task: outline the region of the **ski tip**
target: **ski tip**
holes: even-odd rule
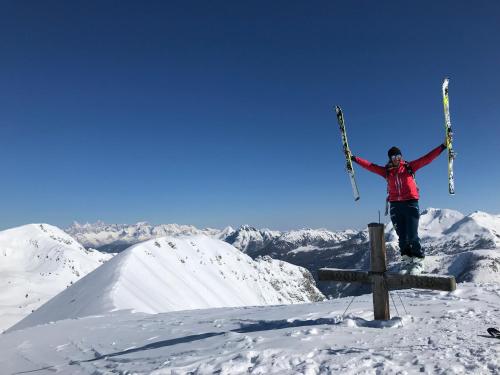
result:
[[[341,112],[341,107],[337,105],[335,106],[335,110],[337,114]]]
[[[492,328],[488,328],[487,331],[491,336],[496,338],[500,338],[500,331],[498,329],[491,327]]]

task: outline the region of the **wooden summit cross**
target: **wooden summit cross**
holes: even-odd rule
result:
[[[374,316],[375,320],[390,320],[389,301],[389,290],[414,288],[439,290],[446,291],[454,291],[456,288],[456,282],[454,276],[434,275],[403,275],[387,272],[385,240],[384,237],[384,224],[374,223],[368,224],[369,231],[371,263],[371,271],[348,269],[323,268],[318,270],[319,281],[333,281],[351,283],[371,283],[373,296]]]

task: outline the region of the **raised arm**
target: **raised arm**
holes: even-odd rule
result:
[[[410,165],[413,171],[416,171],[421,168],[428,164],[438,157],[446,148],[447,147],[443,144],[442,144],[437,147],[425,155],[413,161],[409,162]]]
[[[386,178],[386,170],[384,167],[377,165],[359,157],[352,155],[351,160],[355,162],[364,168],[383,177],[384,178]]]

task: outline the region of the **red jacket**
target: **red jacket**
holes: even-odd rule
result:
[[[407,162],[402,159],[398,167],[387,166],[389,167],[380,166],[372,163],[359,157],[353,156],[353,161],[354,161],[366,169],[379,175],[386,179],[388,184],[388,199],[390,202],[397,201],[402,201],[419,199],[419,192],[414,177],[409,173],[408,168],[403,164],[407,163],[414,174],[419,169],[428,164],[438,157],[446,147],[443,143],[417,160]]]

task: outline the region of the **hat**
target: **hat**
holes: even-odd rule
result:
[[[399,148],[394,146],[388,150],[388,154],[389,160],[392,156],[396,155],[400,155],[402,154]]]

